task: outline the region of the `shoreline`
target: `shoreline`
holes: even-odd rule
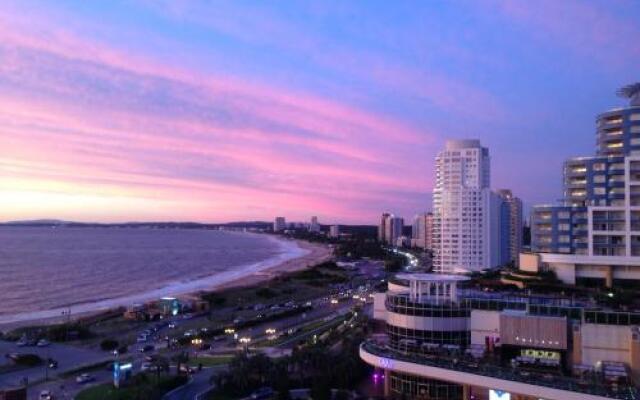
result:
[[[169,283],[168,285],[139,294],[74,305],[69,308],[61,308],[0,316],[0,332],[33,325],[50,325],[63,322],[68,319],[74,321],[108,312],[137,303],[143,303],[159,299],[165,296],[198,296],[204,292],[213,292],[238,287],[253,286],[283,274],[300,270],[331,259],[333,255],[332,249],[325,245],[298,240],[288,239],[269,235],[269,239],[278,243],[283,249],[282,253],[277,256],[257,263],[245,265],[238,268],[187,281]],[[71,318],[61,313],[71,309]]]

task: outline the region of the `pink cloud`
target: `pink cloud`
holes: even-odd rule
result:
[[[552,0],[542,0],[534,2],[514,1],[500,1],[498,8],[502,13],[510,19],[531,28],[533,35],[568,48],[583,56],[596,60],[606,65],[628,66],[631,59],[637,61],[640,56],[640,46],[637,40],[640,35],[637,19],[623,17],[611,14],[608,2],[599,2],[591,3],[573,0],[556,1]]]

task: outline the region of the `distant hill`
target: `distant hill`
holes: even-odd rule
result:
[[[215,224],[211,224],[192,222],[135,222],[113,223],[91,223],[67,221],[51,219],[41,219],[35,220],[11,221],[0,224],[0,226],[28,226],[37,227],[58,226],[81,227],[146,227],[176,229],[216,229],[221,227],[238,228],[266,229],[272,226],[271,222],[257,221],[235,222]]]

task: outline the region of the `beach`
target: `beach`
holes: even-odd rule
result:
[[[232,287],[251,286],[260,284],[282,274],[300,270],[331,259],[333,252],[329,246],[273,236],[269,236],[270,240],[276,241],[282,248],[282,253],[276,257],[260,262],[190,280],[175,282],[165,286],[133,295],[74,305],[69,307],[0,316],[0,332],[23,326],[53,324],[90,316],[138,303],[143,303],[159,299],[165,296],[193,296],[201,293],[227,289]]]

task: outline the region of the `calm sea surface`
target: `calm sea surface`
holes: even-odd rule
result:
[[[284,259],[293,257],[297,247],[292,248],[267,236],[203,230],[131,228],[62,228],[0,227],[0,316],[45,311],[98,302],[106,303],[110,299],[125,298],[147,292],[169,292],[178,287],[185,292],[193,282],[205,280],[210,284],[236,277],[238,273],[249,273]]]

